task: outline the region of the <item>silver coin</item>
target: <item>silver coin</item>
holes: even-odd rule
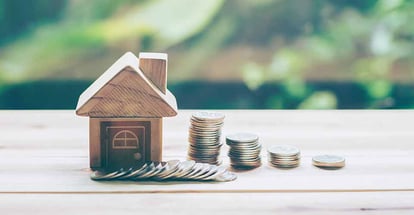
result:
[[[274,160],[269,160],[270,162],[277,163],[299,163],[300,161],[300,159],[292,160],[278,160],[272,159]]]
[[[211,177],[211,176],[216,174],[219,169],[219,166],[215,165],[210,165],[210,167],[209,171],[202,175],[197,178],[197,180],[207,180],[207,178]]]
[[[215,171],[215,173],[209,176],[208,176],[202,180],[214,180],[218,175],[222,174],[228,170],[225,167],[221,166],[216,166],[218,168]]]
[[[210,161],[214,161],[218,160],[218,156],[213,154],[214,155],[200,154],[190,154],[189,153],[188,158],[195,158],[193,159],[188,159],[191,160],[195,160],[195,161],[199,160]]]
[[[143,173],[144,173],[145,169],[146,169],[148,164],[146,162],[144,165],[135,169],[131,169],[129,173],[125,175],[118,178],[119,179],[128,179],[133,178]]]
[[[243,151],[237,152],[233,151],[229,151],[228,154],[230,156],[242,157],[247,156],[252,156],[257,157],[262,153],[258,150],[247,150]]]
[[[193,132],[195,134],[221,134],[221,132],[220,127],[221,129],[224,123],[222,121],[220,124],[216,124],[209,122],[202,123],[198,123],[193,121],[192,120],[189,129],[189,131]]]
[[[226,140],[229,140],[226,142],[230,142],[230,146],[231,144],[231,143],[248,142],[254,142],[258,140],[258,136],[254,134],[250,133],[235,133],[237,134],[233,134],[226,136]]]
[[[224,114],[217,112],[205,111],[202,111],[195,113],[191,116],[198,120],[203,121],[207,120],[208,121],[219,121],[224,119],[225,118]]]
[[[230,160],[230,164],[233,168],[242,169],[250,169],[261,165],[261,160],[260,156],[261,150],[261,144],[258,143],[259,138],[257,135],[249,133],[237,133],[226,136],[226,143],[230,148],[228,154]]]
[[[189,151],[188,156],[189,157],[194,157],[200,159],[218,159],[219,152],[215,153],[210,153],[207,151],[193,151],[195,152]]]
[[[155,162],[151,162],[143,172],[139,175],[133,178],[130,179],[137,180],[143,179],[147,178],[148,175],[154,173],[152,172],[156,171],[156,167],[154,163]]]
[[[213,145],[204,145],[198,144],[200,145],[194,145],[190,144],[188,148],[188,149],[199,150],[203,151],[207,150],[218,151],[220,148],[221,150],[221,144]]]
[[[180,162],[179,160],[169,160],[171,161],[167,161],[166,168],[155,177],[156,179],[163,180],[167,179],[173,176],[174,174],[178,169]]]
[[[195,175],[199,172],[202,171],[203,166],[204,167],[203,163],[199,163],[197,162],[193,167],[191,171],[191,172],[186,175],[183,176],[184,179],[189,178],[190,178]]]
[[[119,173],[120,172],[116,171],[108,173],[100,171],[94,171],[90,176],[92,180],[107,180],[111,178],[113,176]]]
[[[281,164],[277,165],[272,164],[272,166],[277,168],[284,169],[288,169],[295,168],[299,166],[299,164],[295,165],[279,165]]]
[[[126,170],[125,171],[122,167],[118,172],[119,173],[115,175],[110,179],[114,180],[119,179],[123,176],[129,174],[132,170],[132,168],[130,168]]]
[[[229,151],[229,152],[234,153],[244,153],[259,152],[261,151],[261,147],[254,146],[256,147],[249,147],[239,148],[235,148],[231,147]]]
[[[288,145],[273,145],[268,148],[268,152],[273,155],[280,156],[293,156],[299,153],[300,153],[300,151],[297,147]]]
[[[152,171],[148,173],[144,176],[139,177],[142,179],[152,178],[151,177],[155,176],[166,169],[166,163],[159,163],[154,167],[156,168]]]
[[[334,155],[317,155],[319,156],[314,156],[312,159],[313,165],[318,167],[333,168],[341,168],[345,166],[345,158],[340,156]]]
[[[268,153],[268,160],[270,165],[274,167],[287,169],[288,168],[294,168],[300,165],[300,151],[297,147],[289,145],[274,145],[272,146],[271,146],[267,149]]]
[[[189,134],[188,138],[189,146],[187,152],[188,158],[197,162],[203,162],[212,164],[216,164],[218,156],[219,156],[222,143],[220,143],[221,135],[221,128],[223,124],[224,115],[220,113],[204,111],[202,111],[193,114],[190,120]]]
[[[268,154],[268,157],[272,159],[287,160],[300,159],[300,154],[293,156],[274,156],[270,154]]]
[[[299,165],[300,162],[270,162],[274,165]]]
[[[187,176],[184,178],[189,179],[198,179],[210,171],[212,165],[211,165],[207,163],[204,163],[200,165],[202,166],[200,170],[201,171],[199,171],[194,174],[190,176]]]
[[[234,166],[241,166],[239,167],[248,166],[256,166],[261,165],[261,161],[259,158],[259,160],[243,161],[231,162],[231,165]]]
[[[220,149],[222,145],[220,142],[215,142],[205,143],[197,141],[198,142],[191,143],[190,142],[189,147],[193,148],[202,149]]]
[[[192,169],[196,163],[194,160],[189,160],[181,162],[180,163],[178,169],[179,169],[174,175],[173,177],[175,178],[179,178],[190,173]]]
[[[228,171],[223,172],[222,174],[218,175],[213,179],[217,181],[224,182],[233,181],[233,180],[237,179],[237,175]]]

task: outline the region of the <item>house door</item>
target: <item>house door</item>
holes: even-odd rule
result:
[[[115,123],[111,123],[112,125],[107,126],[105,130],[107,135],[106,148],[106,168],[111,169],[128,168],[134,166],[142,165],[145,161],[145,154],[147,145],[146,142],[146,134],[144,126],[113,125]]]

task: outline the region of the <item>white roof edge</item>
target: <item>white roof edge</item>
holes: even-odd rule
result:
[[[139,58],[142,59],[154,59],[167,60],[168,58],[168,54],[164,53],[147,52],[140,52],[139,54]]]
[[[151,86],[160,97],[166,101],[177,113],[178,107],[177,109],[177,104],[175,96],[167,89],[165,94],[160,91],[145,75],[139,68],[139,60],[132,52],[128,52],[123,55],[113,64],[96,80],[80,95],[76,109],[77,111],[88,102],[90,98],[97,94],[100,89],[113,78],[119,73],[128,67],[132,68],[135,72],[141,76],[147,84]],[[162,54],[161,52],[156,54]],[[168,54],[163,54],[166,56]]]
[[[115,76],[125,68],[129,66],[136,70],[140,69],[139,68],[138,64],[139,62],[137,57],[131,52],[128,52],[123,55],[113,64],[97,79],[80,95],[76,109],[77,110],[79,109],[92,97],[108,82]]]
[[[167,101],[168,101],[172,108],[177,112],[178,112],[178,108],[176,99],[174,95],[167,89],[166,92],[165,96],[166,100]]]

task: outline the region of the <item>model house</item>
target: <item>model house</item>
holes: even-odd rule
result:
[[[132,53],[128,52],[119,59],[90,86],[80,96],[76,110],[76,114],[80,116],[88,116],[90,119],[89,123],[90,167],[94,169],[102,168],[109,169],[127,168],[141,165],[148,161],[162,161],[162,118],[175,116],[177,112],[176,100],[172,93],[166,88],[167,80],[167,54],[159,53],[140,53],[138,58]]]

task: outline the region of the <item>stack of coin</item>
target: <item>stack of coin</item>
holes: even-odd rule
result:
[[[247,168],[247,169],[259,167],[261,164],[260,151],[261,153],[261,146],[259,143],[259,139],[257,135],[249,133],[238,133],[234,134],[226,136],[226,143],[230,148],[228,155],[230,158],[231,166],[235,168]]]
[[[189,134],[188,142],[190,143],[188,149],[188,160],[195,160],[196,162],[212,164],[214,165],[218,165],[222,162],[218,159],[220,151],[222,145],[220,141],[221,137],[221,130],[223,123],[224,118],[224,114],[215,112],[210,112],[205,111],[199,112],[193,114],[190,121]]]
[[[273,145],[268,148],[268,160],[270,164],[271,165],[278,168],[293,168],[299,166],[300,162],[300,151],[297,147],[288,145]]]
[[[312,162],[314,166],[324,169],[337,169],[341,168],[345,166],[345,158],[341,156],[333,155],[317,155],[319,156],[315,156],[312,158]]]
[[[237,177],[234,173],[230,172],[222,166],[211,165],[206,163],[197,163],[194,161],[187,161],[181,162],[177,160],[173,160],[166,162],[153,162],[147,163],[140,167],[127,169],[127,170],[122,169],[110,172],[100,171],[96,171],[91,174],[91,179],[96,180],[154,180],[158,181],[175,180],[186,180],[209,181],[219,181],[223,182],[235,180]]]

